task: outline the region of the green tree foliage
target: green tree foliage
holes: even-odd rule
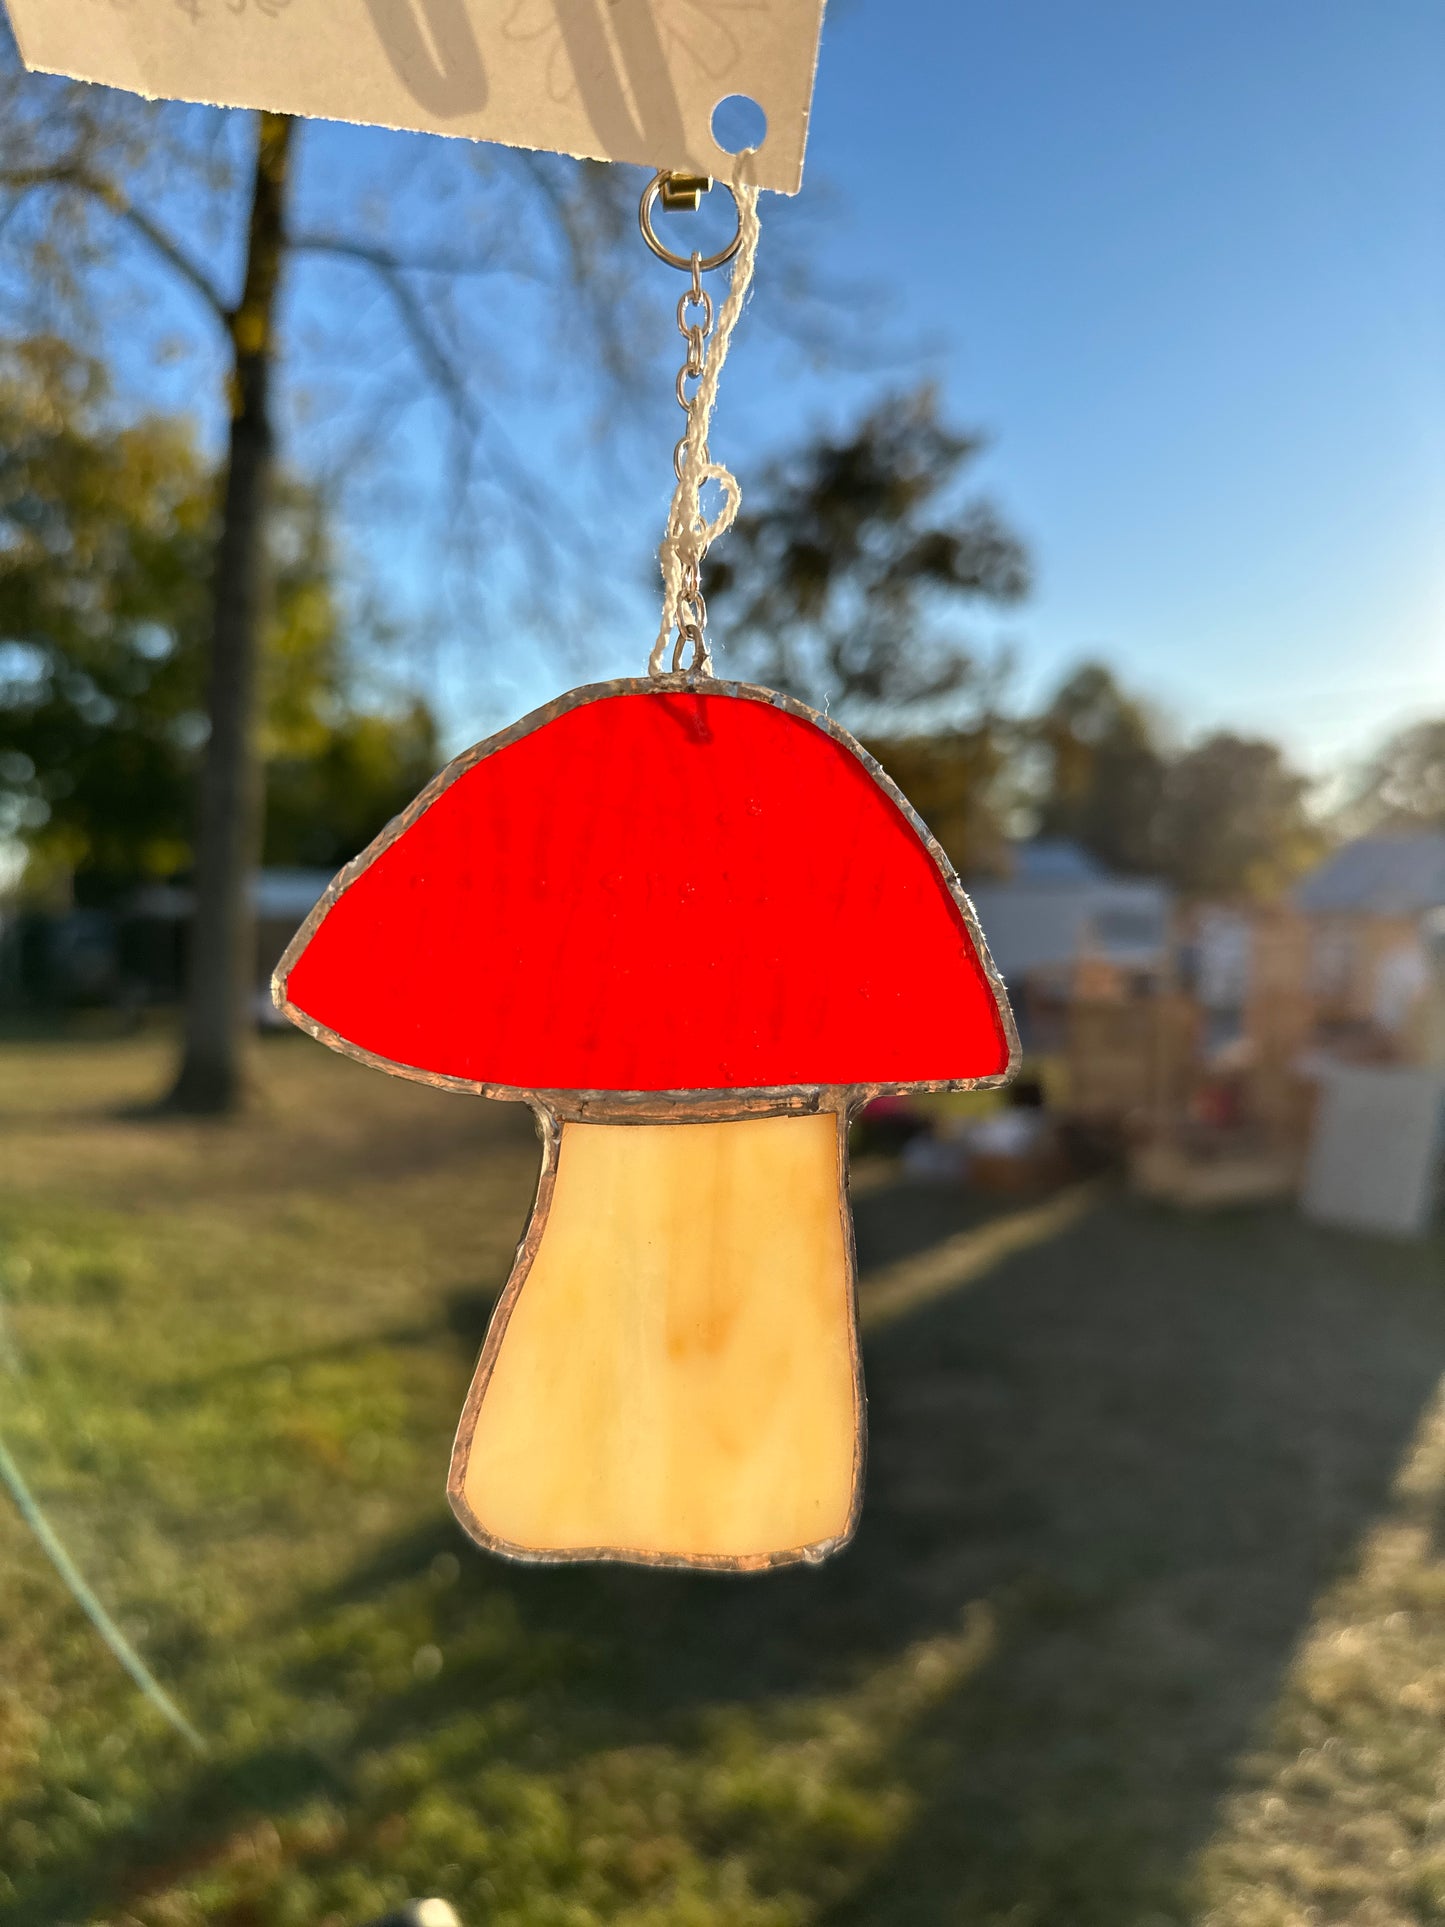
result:
[[[1126,692],[1106,666],[1089,662],[1071,673],[1024,734],[1033,754],[1034,821],[1040,834],[1074,840],[1107,867],[1125,874],[1161,876],[1189,898],[1276,896],[1318,857],[1324,844],[1321,831],[1308,810],[1309,780],[1291,768],[1277,744],[1220,731],[1180,750],[1169,744],[1146,706]]]
[[[856,726],[893,731],[899,719],[932,710],[928,722],[984,693],[993,681],[957,625],[958,610],[981,602],[1007,606],[1023,598],[1029,583],[1024,547],[982,498],[960,500],[960,480],[983,446],[979,437],[951,428],[941,419],[935,391],[927,387],[882,402],[842,435],[823,435],[763,474],[718,556],[709,558],[703,584],[729,667],[838,712]]]
[[[104,430],[98,371],[42,342],[10,355],[0,375],[0,801],[6,823],[28,846],[32,887],[79,873],[94,881],[170,873],[187,860],[190,769],[203,727],[196,641],[205,619],[204,581],[211,517],[211,481],[183,424],[155,419]]]
[[[1166,784],[1167,760],[1155,723],[1144,706],[1123,691],[1111,671],[1099,663],[1086,663],[1068,676],[1028,732],[1038,758],[1037,827],[1040,834],[1075,841],[1110,868],[1125,873],[1148,874],[1159,866],[1158,821]]]
[[[867,747],[916,809],[961,876],[1005,876],[1010,868],[1009,839],[1015,817],[1018,726],[1001,712],[988,707],[969,726],[868,741]]]
[[[1366,766],[1347,813],[1362,828],[1427,829],[1445,830],[1445,717],[1423,720],[1391,735]]]
[[[434,718],[425,703],[416,698],[395,712],[347,710],[332,720],[314,712],[302,740],[281,746],[267,765],[266,860],[276,864],[335,869],[360,852],[384,824],[416,795],[436,771],[441,760]]]
[[[147,272],[203,312],[225,373],[211,400],[223,404],[229,447],[211,558],[205,752],[200,764],[192,927],[182,1061],[167,1103],[190,1112],[225,1112],[242,1097],[255,943],[249,878],[262,849],[261,664],[271,594],[269,521],[276,507],[276,388],[283,281],[297,300],[299,270],[321,264],[333,287],[363,279],[392,325],[376,330],[377,303],[332,303],[330,335],[345,334],[349,400],[360,405],[364,443],[375,442],[377,388],[357,381],[356,336],[369,348],[370,371],[404,364],[452,426],[454,509],[485,467],[506,472],[499,502],[527,501],[532,563],[545,556],[552,604],[561,596],[559,557],[529,473],[510,458],[482,397],[537,358],[539,328],[518,328],[516,304],[455,298],[460,284],[483,274],[563,282],[568,300],[549,305],[574,335],[579,312],[593,323],[596,363],[615,375],[630,362],[622,304],[597,297],[615,278],[627,190],[612,171],[452,142],[411,142],[418,169],[396,168],[400,140],[391,141],[392,173],[341,193],[325,172],[296,176],[301,124],[285,114],[237,115],[137,100],[68,81],[23,75],[0,18],[0,308],[90,340],[107,281]],[[131,317],[157,310],[153,284]]]
[[[95,366],[52,342],[30,341],[0,359],[0,821],[27,846],[29,887],[39,894],[74,877],[80,895],[99,898],[132,881],[183,871],[191,862],[195,764],[205,738],[206,570],[214,533],[218,481],[185,422],[153,415],[118,424]],[[358,700],[359,663],[338,610],[327,521],[315,493],[288,481],[281,488],[271,534],[276,593],[265,642],[263,747],[271,775],[265,839],[270,860],[332,864],[355,852],[434,770],[438,755],[431,717],[421,705],[378,707]]]
[[[1324,833],[1307,809],[1311,781],[1290,767],[1280,747],[1272,742],[1222,732],[1211,734],[1171,760],[1156,823],[1158,869],[1186,896],[1197,898],[1277,897],[1320,857],[1325,846]]]

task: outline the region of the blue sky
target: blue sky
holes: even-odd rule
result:
[[[802,202],[765,197],[758,299],[740,331],[716,423],[714,447],[746,484],[767,456],[823,421],[846,419],[887,383],[935,377],[956,420],[991,437],[977,476],[1031,545],[1037,592],[1006,619],[979,617],[978,638],[1015,649],[1021,699],[1040,693],[1083,656],[1104,656],[1186,734],[1217,724],[1274,735],[1321,773],[1364,751],[1390,726],[1445,707],[1445,13],[1439,0],[1208,0],[834,0],[825,29]],[[385,511],[356,529],[358,559],[412,625],[436,636],[422,651],[453,748],[582,677],[639,672],[656,618],[648,571],[670,484],[677,277],[636,245],[643,330],[655,325],[655,389],[635,430],[583,444],[593,343],[581,325],[531,361],[540,384],[495,397],[513,442],[554,452],[568,503],[601,553],[595,614],[560,646],[533,623],[436,599],[418,512],[443,456],[427,415],[377,427],[370,468],[395,484]],[[817,373],[767,319],[771,264],[811,217],[819,271],[871,287],[885,303],[877,366]],[[316,271],[288,305],[293,364],[316,393],[351,381],[345,330],[371,328],[376,292]],[[421,156],[420,138],[317,125],[303,140],[301,193],[309,211]],[[145,385],[184,406],[216,393],[217,350],[192,350]],[[536,328],[535,297],[485,284],[476,290],[520,343]],[[486,571],[506,581],[505,517],[493,516]],[[196,319],[170,299],[148,317],[153,328]]]
[[[992,437],[978,476],[1029,540],[1037,565],[1037,593],[1005,623],[979,622],[1018,650],[1023,694],[1046,687],[1083,654],[1102,654],[1188,733],[1214,724],[1273,734],[1321,772],[1365,750],[1388,727],[1445,705],[1445,8],[1434,0],[910,0],[837,0],[825,26],[804,195],[827,208],[821,265],[887,290],[891,335],[924,346],[917,365],[940,380],[956,417]],[[857,404],[879,376],[808,378],[768,330],[743,324],[714,439],[744,481],[766,450]],[[639,469],[635,520],[620,547],[647,542],[661,498]],[[598,659],[606,673],[630,672],[639,651],[610,627]],[[524,667],[518,694],[547,693]]]
[[[906,8],[842,0],[826,26],[805,189],[821,179],[839,197],[838,240],[861,271],[890,285],[900,314],[941,339],[931,359],[959,416],[995,437],[983,476],[1035,549],[1039,590],[1011,624],[1029,680],[1046,680],[1082,652],[1100,651],[1190,728],[1215,722],[1276,733],[1319,767],[1359,749],[1383,727],[1424,709],[1445,710],[1445,10],[1434,0],[993,0],[916,0]]]

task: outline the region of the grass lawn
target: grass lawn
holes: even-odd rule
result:
[[[871,1173],[857,1196],[872,1434],[868,1505],[856,1546],[822,1570],[740,1579],[603,1569],[513,1569],[467,1546],[442,1496],[450,1439],[483,1327],[529,1205],[537,1154],[525,1112],[406,1086],[286,1037],[261,1049],[262,1104],[244,1124],[203,1128],[125,1118],[163,1079],[157,1040],[0,1045],[0,1435],[89,1579],[209,1743],[199,1761],[120,1673],[0,1493],[0,1919],[9,1927],[352,1927],[408,1894],[444,1893],[471,1927],[793,1927],[1167,1927],[1445,1923],[1445,1247],[1399,1248],[1310,1231],[1281,1211],[1192,1222],[1100,1195],[1000,1213]]]

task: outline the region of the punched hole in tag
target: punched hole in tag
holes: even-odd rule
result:
[[[732,94],[721,99],[713,109],[710,125],[713,138],[722,151],[735,155],[745,151],[761,149],[767,136],[768,123],[765,111],[754,99],[744,94]]]

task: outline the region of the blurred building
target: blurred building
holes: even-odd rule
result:
[[[109,909],[80,908],[61,913],[28,912],[14,915],[0,932],[0,1001],[24,1007],[112,1006],[132,1010],[178,1002],[185,983],[194,897],[189,884],[171,881],[141,885]],[[253,886],[257,918],[256,987],[262,993],[288,941],[331,882],[330,871],[280,868],[259,871]]]
[[[1170,970],[1173,893],[1163,881],[1114,875],[1077,844],[1058,839],[1033,839],[1011,847],[1011,873],[1006,880],[980,879],[969,887],[992,957],[1007,983],[1026,1045],[1048,1047],[1068,1007],[1080,998],[1114,1001],[1152,994],[1162,986]]]
[[[1420,832],[1377,833],[1343,845],[1302,882],[1295,895],[1296,908],[1306,917],[1310,930],[1309,987],[1320,1031],[1327,1037],[1408,1041],[1431,978],[1427,921],[1445,906],[1445,833]]]

